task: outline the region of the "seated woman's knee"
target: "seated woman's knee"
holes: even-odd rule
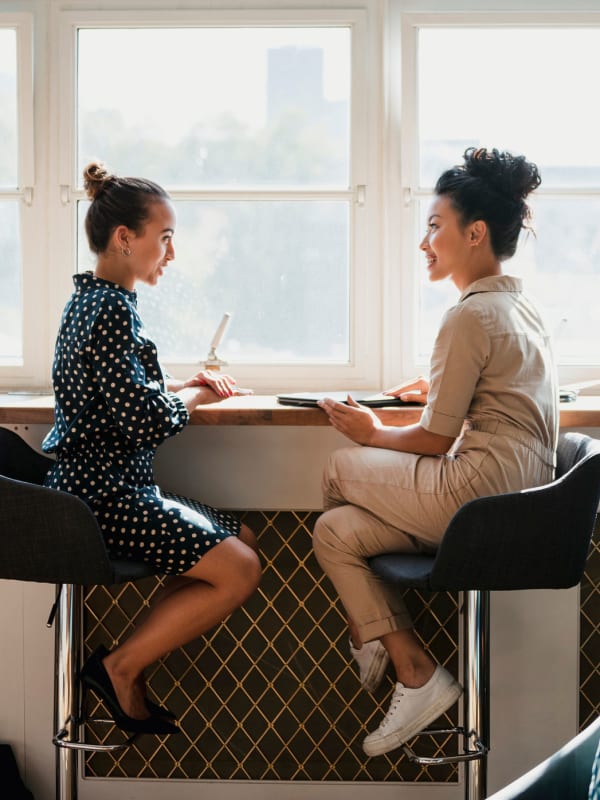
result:
[[[253,550],[257,552],[258,550],[258,544],[256,536],[251,528],[246,525],[242,523],[240,528],[239,539],[245,544]]]
[[[322,566],[321,557],[333,549],[336,550],[336,543],[339,538],[336,533],[334,526],[337,515],[337,509],[334,508],[324,512],[320,515],[315,524],[313,531],[313,549],[317,559]]]
[[[325,509],[333,508],[346,502],[341,482],[348,471],[348,465],[351,464],[359,448],[353,447],[349,447],[334,451],[329,456],[323,471],[322,480],[322,490],[324,505]]]
[[[231,560],[231,589],[238,592],[243,596],[242,602],[254,592],[260,583],[262,572],[260,560],[256,551],[250,546],[240,541]]]

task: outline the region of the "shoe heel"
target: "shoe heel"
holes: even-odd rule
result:
[[[104,654],[102,648],[98,648],[90,657],[82,669],[80,677],[81,682],[88,690],[92,689],[97,697],[104,702],[107,709],[113,716],[112,722],[122,730],[135,734],[144,733],[159,735],[171,734],[180,732],[180,728],[172,722],[164,718],[153,715],[143,719],[132,718],[125,713],[119,703],[111,681],[102,661]]]

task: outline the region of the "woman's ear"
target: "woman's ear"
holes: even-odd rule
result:
[[[487,224],[482,220],[477,220],[470,224],[469,242],[472,246],[476,246],[480,245],[487,235]]]
[[[132,233],[126,225],[121,225],[114,228],[111,238],[115,249],[126,255],[132,238],[133,238]]]

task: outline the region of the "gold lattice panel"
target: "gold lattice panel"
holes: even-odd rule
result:
[[[176,713],[183,733],[168,737],[140,736],[132,747],[114,755],[94,754],[86,758],[86,774],[95,776],[214,780],[260,780],[453,782],[457,780],[456,766],[424,767],[410,763],[400,751],[369,760],[361,750],[362,738],[377,726],[388,706],[394,683],[390,674],[374,696],[362,690],[348,652],[348,636],[343,609],[312,554],[311,533],[317,513],[284,512],[246,512],[243,520],[257,533],[264,570],[261,586],[247,604],[206,637],[168,655],[147,676],[151,695]],[[110,648],[129,632],[159,586],[160,579],[152,578],[119,587],[95,587],[86,593],[84,618],[86,655],[102,642]],[[457,675],[458,612],[456,595],[442,593],[420,596],[418,592],[407,592],[406,599],[422,639],[435,658]],[[457,739],[436,737],[425,741],[425,755],[450,754]],[[121,733],[98,724],[87,724],[88,741],[116,741]],[[457,706],[438,723],[442,728],[457,725]],[[106,716],[105,710],[88,702],[88,716]]]
[[[580,691],[579,720],[580,728],[584,728],[600,715],[600,517],[597,517],[592,543],[580,592]]]

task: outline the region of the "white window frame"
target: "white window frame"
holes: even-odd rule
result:
[[[17,186],[12,189],[0,189],[0,200],[10,200],[19,202],[21,269],[21,310],[22,362],[16,365],[0,364],[0,382],[12,390],[41,386],[44,382],[44,354],[39,343],[39,330],[45,327],[46,313],[43,270],[43,258],[39,230],[43,213],[40,192],[36,190],[34,152],[33,36],[33,16],[28,13],[0,13],[0,28],[16,30],[17,62],[17,145],[18,149]]]
[[[398,180],[388,190],[392,199],[388,209],[402,221],[396,230],[391,224],[390,252],[397,254],[398,263],[405,265],[386,297],[401,297],[403,312],[394,339],[402,343],[400,350],[394,354],[388,352],[387,358],[401,363],[405,376],[426,373],[428,365],[415,359],[418,299],[417,264],[420,256],[415,245],[418,231],[417,206],[419,199],[431,196],[433,187],[420,186],[418,178],[418,31],[423,28],[476,27],[536,27],[600,27],[600,12],[557,12],[539,11],[495,13],[460,12],[448,13],[404,13],[396,6],[391,6],[388,32],[391,57],[388,89],[392,119],[403,119],[390,154],[390,164],[397,167],[389,170]],[[559,379],[561,383],[588,382],[597,388],[600,377],[600,364],[582,365],[559,364]],[[592,196],[600,198],[600,187],[553,189],[542,186],[535,193],[544,198],[571,197],[579,199]]]
[[[352,154],[354,169],[346,195],[358,200],[358,187],[366,186],[365,204],[351,203],[354,235],[351,244],[351,363],[347,366],[311,365],[230,365],[230,371],[243,383],[262,393],[299,389],[377,389],[428,370],[412,356],[416,333],[417,289],[415,265],[419,259],[414,199],[429,188],[416,185],[416,26],[600,26],[600,13],[593,11],[554,12],[547,10],[548,0],[524,0],[519,10],[502,12],[482,10],[493,5],[487,0],[457,0],[457,10],[449,13],[446,1],[431,0],[426,14],[415,0],[355,0],[326,0],[317,8],[306,0],[238,0],[225,12],[208,0],[183,0],[187,10],[169,11],[167,0],[131,0],[129,12],[116,0],[52,0],[47,4],[33,4],[28,0],[11,0],[0,13],[0,24],[18,31],[20,164],[17,190],[0,195],[20,200],[23,296],[23,366],[0,366],[0,386],[5,389],[48,389],[55,337],[63,307],[73,288],[71,276],[75,270],[75,200],[83,195],[75,169],[75,121],[74,44],[77,25],[110,25],[128,20],[136,25],[221,24],[259,25],[278,24],[351,24],[362,45],[353,47],[352,73],[360,100],[352,102]],[[600,368],[594,364],[559,368],[561,383],[581,380],[600,383]],[[173,367],[173,373],[182,376],[195,364]],[[569,195],[564,190],[551,192],[542,185],[540,195]],[[574,197],[591,196],[588,188],[571,193]],[[35,63],[35,101],[32,88],[33,59]],[[31,51],[35,21],[35,52]]]
[[[361,7],[320,9],[245,8],[234,11],[197,8],[183,11],[137,10],[68,10],[59,12],[59,74],[58,105],[61,109],[59,124],[60,153],[58,182],[60,199],[56,224],[62,233],[52,251],[59,254],[63,305],[70,292],[70,275],[76,270],[76,202],[85,197],[76,168],[76,50],[78,29],[98,27],[167,27],[200,26],[218,27],[349,26],[352,32],[351,157],[350,185],[342,190],[246,190],[242,187],[230,191],[218,188],[199,191],[168,189],[173,199],[224,200],[342,199],[350,203],[350,234],[349,249],[350,271],[350,358],[348,364],[230,364],[228,368],[242,384],[252,386],[256,392],[264,393],[296,389],[353,389],[379,387],[381,379],[380,303],[381,291],[379,247],[381,237],[376,234],[379,194],[377,183],[379,154],[373,143],[376,139],[378,92],[370,89],[370,80],[377,86],[379,71],[374,35],[367,24],[370,0]],[[185,377],[198,368],[198,364],[166,364],[166,368],[176,377]]]

